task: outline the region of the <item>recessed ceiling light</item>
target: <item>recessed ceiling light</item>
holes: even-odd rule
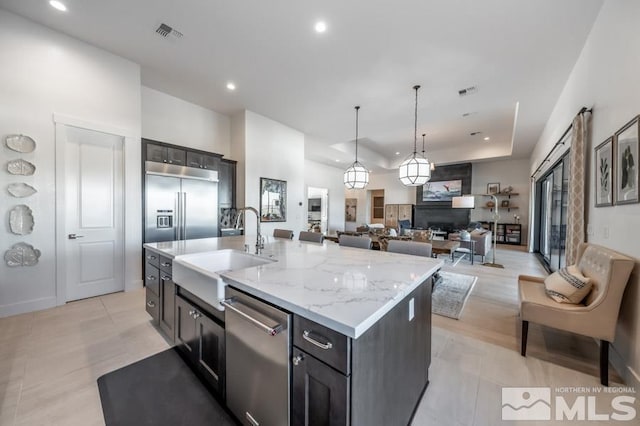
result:
[[[232,82],[228,82],[226,86],[227,89],[231,91],[234,91],[236,88],[235,84]]]
[[[335,162],[340,162],[340,160],[338,159],[336,159]]]
[[[485,142],[486,141],[489,141],[490,139],[490,137],[486,136],[488,137],[484,137]]]
[[[315,24],[314,28],[317,33],[324,33],[327,29],[327,24],[323,21],[319,21]]]
[[[60,11],[67,11],[67,7],[61,2],[57,0],[50,0],[49,3],[52,7]]]
[[[400,152],[395,152],[395,155],[400,155]]]

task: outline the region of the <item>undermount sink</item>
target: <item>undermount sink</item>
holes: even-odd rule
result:
[[[225,310],[219,302],[224,296],[226,284],[220,275],[225,272],[263,265],[275,262],[275,259],[268,259],[240,251],[227,249],[222,250],[176,256],[173,263],[172,276],[174,282],[217,309]]]

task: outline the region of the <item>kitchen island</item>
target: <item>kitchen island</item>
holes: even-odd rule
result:
[[[238,298],[238,306],[261,317],[262,302],[287,314],[289,319],[278,325],[277,333],[285,337],[284,359],[273,360],[273,367],[285,370],[284,393],[267,405],[273,411],[286,412],[287,423],[294,425],[302,424],[403,425],[409,422],[427,384],[431,345],[431,277],[443,264],[438,260],[390,253],[341,247],[331,241],[321,244],[271,238],[267,237],[260,257],[271,260],[259,266],[217,272],[228,286],[229,303]],[[235,384],[244,380],[244,372],[265,357],[246,358],[244,364],[236,365],[241,357],[232,348],[239,345],[237,331],[231,326],[233,313],[229,308],[221,315],[219,309],[211,309],[211,300],[181,289],[181,283],[177,281],[175,321],[180,322],[179,303],[183,297],[196,308],[188,310],[210,318],[226,331],[217,333],[218,358],[227,359],[218,365],[217,376],[227,377],[219,382],[219,393],[240,420],[249,424],[277,424],[270,415],[246,411],[244,407],[234,407],[233,397]],[[222,250],[241,250],[255,241],[251,236],[229,237],[146,244],[147,253],[156,253],[164,258],[188,265],[189,255]],[[271,392],[258,392],[263,400],[277,394],[277,381],[271,382]],[[178,345],[185,341],[176,325],[175,340]],[[205,299],[208,307],[196,309]],[[246,398],[257,389],[245,390]],[[237,296],[247,298],[241,303]]]

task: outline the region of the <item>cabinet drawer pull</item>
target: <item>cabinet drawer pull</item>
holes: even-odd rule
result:
[[[169,267],[171,266],[171,262],[163,262],[162,261],[161,266],[165,267]]]
[[[327,350],[333,348],[332,343],[327,341],[327,343],[322,343],[310,337],[310,333],[308,330],[304,330],[303,334],[303,338],[307,341],[316,346],[324,350]]]
[[[167,281],[167,280],[171,280],[171,277],[167,275],[163,275],[162,277],[161,275],[161,279]]]
[[[150,260],[155,260],[157,257],[154,255],[149,255],[146,257]]]
[[[147,304],[148,307],[153,308],[157,305],[152,301],[148,301]]]
[[[156,280],[156,277],[152,275],[150,275],[146,277],[148,280],[152,281]]]

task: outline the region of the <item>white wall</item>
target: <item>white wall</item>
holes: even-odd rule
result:
[[[365,189],[359,190],[351,190],[345,189],[345,198],[358,198],[358,203],[356,215],[356,222],[346,222],[345,230],[354,231],[356,227],[364,224],[371,223],[371,201],[368,191],[377,190],[384,190],[385,204],[415,204],[416,200],[416,187],[405,187],[400,181],[398,177],[398,170],[382,173],[378,172],[370,173],[370,180],[368,185]]]
[[[307,187],[327,188],[329,197],[328,208],[328,229],[331,234],[338,230],[344,230],[345,210],[345,188],[343,182],[343,174],[344,170],[338,168],[325,165],[311,160],[305,160],[304,165],[304,180]]]
[[[264,177],[287,181],[287,222],[261,223],[263,235],[272,235],[274,228],[291,229],[297,234],[302,230],[306,230],[307,219],[306,210],[306,201],[304,145],[304,134],[273,120],[250,111],[244,111],[244,146],[245,160],[243,165],[244,171],[244,193],[245,205],[254,207],[259,210],[260,194],[260,178]],[[248,213],[249,219],[245,220],[245,229],[247,234],[255,234],[255,220]],[[234,116],[233,132],[242,130],[242,118]],[[233,144],[242,143],[238,135],[234,133]],[[242,148],[234,147],[234,152],[242,151]]]
[[[0,231],[0,254],[4,252],[14,244],[21,241],[31,244],[42,252],[39,263],[33,267],[7,267],[4,261],[0,262],[0,317],[53,306],[56,302],[55,269],[55,140],[53,113],[76,117],[84,121],[124,129],[136,142],[125,145],[126,227],[126,288],[141,284],[140,258],[141,254],[140,149],[140,69],[137,64],[56,32],[0,9],[0,87],[0,139],[9,134],[23,133],[35,139],[38,148],[32,153],[23,155],[9,150],[5,147],[0,148],[2,168],[0,172],[0,202],[3,218],[7,218],[9,207],[25,202],[34,211],[35,227],[32,235],[20,236],[10,234],[6,219]],[[6,160],[24,158],[37,166],[36,175],[24,177],[9,175],[6,170]],[[4,188],[11,182],[26,182],[35,187],[38,193],[26,199],[19,200],[8,195]]]
[[[228,158],[231,152],[230,145],[230,118],[227,116],[150,88],[142,86],[142,137],[154,140],[221,154]]]
[[[416,187],[407,187],[402,184],[398,177],[398,171],[396,170],[386,173],[372,173],[370,176],[370,182],[367,188],[369,190],[384,189],[385,193],[385,204],[415,204],[416,200]]]
[[[593,107],[591,134],[587,149],[588,160],[587,185],[589,189],[587,221],[593,228],[593,234],[587,237],[588,241],[609,247],[636,258],[640,252],[640,204],[594,208],[593,161],[593,148],[610,136],[628,121],[640,112],[640,85],[637,80],[640,70],[640,34],[637,30],[637,19],[640,15],[640,3],[636,0],[619,0],[605,2],[575,66],[559,98],[534,151],[530,167],[532,173],[582,106]],[[628,383],[640,384],[640,279],[637,264],[624,296],[617,333],[612,352],[612,360]]]
[[[230,145],[231,154],[230,158],[237,161],[236,170],[236,205],[239,207],[247,205],[245,202],[245,160],[246,116],[246,114],[244,110],[231,117],[231,147]]]
[[[500,216],[499,223],[515,223],[514,215],[519,215],[522,226],[522,245],[526,245],[529,210],[530,177],[529,168],[529,160],[525,159],[518,160],[504,160],[476,163],[472,164],[472,187],[471,191],[474,195],[487,193],[487,183],[500,183],[502,189],[512,185],[514,192],[520,195],[510,197],[510,205],[519,207],[508,211],[502,207],[498,209]],[[471,221],[487,221],[491,222],[494,220],[490,209],[483,209],[489,199],[488,197],[476,197],[476,208],[471,210]],[[507,197],[499,197],[501,201]]]

